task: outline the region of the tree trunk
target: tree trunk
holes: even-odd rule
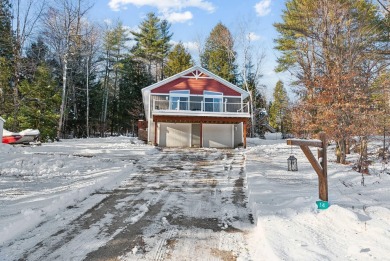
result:
[[[337,163],[346,164],[346,143],[345,139],[342,139],[337,142],[336,151]]]
[[[57,137],[59,140],[60,136],[62,139],[62,132],[64,117],[65,106],[66,100],[66,93],[67,75],[67,61],[68,63],[67,57],[67,53],[64,57],[63,74],[63,79],[62,98],[60,110],[60,115],[57,132]]]
[[[106,126],[107,109],[108,103],[108,96],[109,68],[109,61],[110,55],[109,57],[109,52],[107,49],[106,56],[106,62],[105,71],[103,91],[102,108],[102,114],[101,125],[100,136],[103,137],[105,136]]]
[[[86,71],[87,69],[86,86],[86,94],[87,98],[86,103],[87,101],[86,122],[86,133],[88,139],[89,137],[89,111],[90,107],[89,102],[89,60],[90,62],[89,56],[87,56]]]
[[[368,161],[367,163],[368,157],[367,149],[368,141],[367,136],[363,136],[361,139],[360,148],[360,157],[359,168],[359,172],[363,174],[368,174]]]

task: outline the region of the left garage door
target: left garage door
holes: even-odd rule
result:
[[[166,147],[190,147],[191,145],[191,124],[173,123],[160,123],[160,125],[159,132],[160,130],[159,139],[159,146]]]

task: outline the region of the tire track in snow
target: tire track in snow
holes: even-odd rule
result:
[[[235,252],[234,256],[246,255],[242,230],[251,225],[246,207],[247,197],[246,193],[245,158],[241,152],[229,150],[220,150],[164,149],[160,153],[148,155],[137,163],[138,172],[130,178],[119,188],[112,191],[105,191],[105,199],[70,223],[65,230],[58,231],[25,253],[22,259],[33,260],[68,259],[105,260],[120,258],[124,260],[159,260],[181,258],[200,260],[210,258],[215,260],[215,255]],[[198,251],[205,249],[203,256],[196,257],[183,253],[183,249],[190,248],[193,241],[197,242]],[[242,242],[238,244],[219,245],[222,237],[224,242]],[[210,237],[210,243],[203,240]]]

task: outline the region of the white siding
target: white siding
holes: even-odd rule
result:
[[[0,144],[2,142],[3,132],[3,126],[4,122],[3,118],[0,117]]]
[[[238,145],[243,145],[243,123],[239,123],[234,125],[234,147],[238,147]]]

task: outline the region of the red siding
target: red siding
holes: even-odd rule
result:
[[[203,95],[204,90],[208,91],[219,92],[223,93],[226,96],[241,96],[240,93],[228,87],[213,79],[205,79],[197,78],[199,79],[191,78],[179,78],[150,91],[153,93],[169,93],[169,91],[178,90],[190,90],[190,94],[199,95]]]

